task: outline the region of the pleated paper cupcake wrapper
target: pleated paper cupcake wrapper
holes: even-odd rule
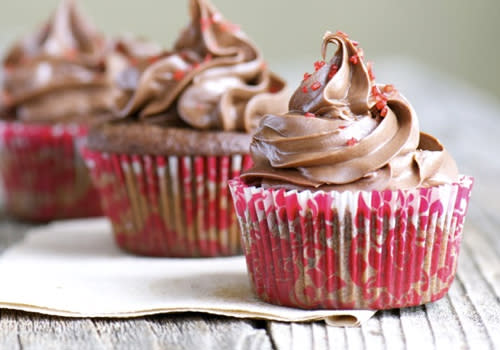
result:
[[[0,169],[5,191],[7,211],[12,215],[24,220],[45,221],[69,218],[97,216],[102,214],[98,193],[93,186],[84,162],[79,153],[78,149],[85,140],[87,130],[84,126],[72,125],[32,125],[13,122],[0,122]]]
[[[138,255],[180,257],[204,257],[227,256],[242,254],[241,238],[227,183],[229,179],[240,175],[241,170],[250,166],[251,160],[248,155],[218,156],[161,156],[110,154],[85,150],[84,156],[91,171],[94,182],[100,191],[105,213],[111,220],[116,242],[122,248]]]
[[[414,306],[437,300],[446,294],[454,278],[464,222],[473,183],[473,178],[462,176],[456,184],[409,190],[360,192],[287,191],[283,189],[266,189],[248,186],[238,179],[229,182],[243,237],[243,243],[249,272],[254,290],[261,299],[274,304],[309,309],[384,309]]]

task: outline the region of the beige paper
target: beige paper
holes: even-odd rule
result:
[[[114,245],[108,220],[95,219],[56,223],[30,232],[24,241],[13,247],[0,256],[0,307],[68,317],[129,317],[174,312],[203,312],[234,317],[296,322],[324,319],[331,326],[356,326],[373,316],[375,311],[331,311],[327,310],[309,311],[272,305],[258,300],[251,290],[243,257],[208,259],[176,259],[137,257],[122,252]]]

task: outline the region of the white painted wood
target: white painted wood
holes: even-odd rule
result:
[[[425,307],[414,307],[400,310],[400,318],[402,334],[406,348],[410,350],[431,349],[435,348],[435,342],[428,318],[426,312]]]
[[[402,327],[399,310],[389,310],[378,313],[376,317],[380,320],[381,328],[383,333],[385,344],[387,349],[405,349],[405,339],[403,338]]]

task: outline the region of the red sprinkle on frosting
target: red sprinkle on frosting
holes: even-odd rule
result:
[[[354,55],[350,57],[349,60],[352,64],[358,64],[359,62],[359,57],[358,55]]]
[[[346,144],[348,145],[346,146],[353,146],[358,143],[358,140],[353,137],[354,138],[349,139]]]
[[[312,84],[311,87],[312,90],[315,91],[321,88],[321,86],[322,86],[320,82],[316,82]]]
[[[69,60],[75,60],[77,56],[77,51],[74,49],[67,49],[64,53],[64,57]]]
[[[385,117],[387,115],[388,111],[388,109],[386,105],[380,112],[380,116],[383,117]]]
[[[132,66],[136,66],[138,65],[138,61],[135,57],[131,57],[129,60],[129,61]]]
[[[357,41],[353,40],[351,40],[351,42],[354,46],[358,46],[359,44]]]
[[[280,91],[281,90],[281,86],[278,84],[274,84],[269,87],[269,92],[272,93],[276,93]]]
[[[386,108],[386,102],[382,100],[381,100],[376,103],[376,107],[378,110],[382,110],[385,106]]]
[[[314,64],[315,71],[317,71],[323,67],[324,65],[325,67],[326,62],[324,61],[316,61]]]
[[[207,53],[204,59],[204,62],[208,62],[208,61],[212,60],[212,55],[211,53]]]
[[[384,86],[383,91],[386,93],[390,93],[394,91],[395,90],[394,85],[390,84]]]
[[[306,72],[305,74],[304,72],[303,81],[304,81],[308,79],[313,75],[311,74]]]
[[[348,126],[344,125],[341,125],[337,128],[340,129],[344,129]]]
[[[317,116],[313,113],[308,112],[303,115],[306,117],[315,117]]]
[[[348,36],[345,32],[338,30],[336,33],[336,35],[341,36],[345,38],[348,38]]]
[[[302,92],[304,93],[308,93],[308,89],[307,86],[303,86],[302,88]]]
[[[334,64],[330,67],[329,75],[328,73],[328,79],[332,79],[334,75],[338,72],[338,66]]]
[[[200,22],[201,26],[201,30],[204,31],[208,30],[212,23],[212,20],[209,18],[201,18]]]
[[[176,70],[173,75],[174,80],[179,81],[180,81],[184,78],[185,74],[185,71],[181,70]]]
[[[148,62],[151,64],[155,63],[156,62],[160,59],[160,56],[152,56],[148,58]]]

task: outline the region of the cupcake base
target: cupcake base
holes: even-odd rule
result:
[[[248,269],[255,292],[263,300],[274,304],[309,309],[385,309],[415,306],[440,299],[446,294],[455,276],[464,220],[472,188],[473,178],[462,176],[457,184],[409,190],[360,192],[287,191],[283,189],[264,189],[246,185],[239,179],[229,181],[241,230]]]
[[[9,214],[21,219],[33,221],[48,221],[58,219],[98,216],[102,214],[98,193],[92,184],[86,167],[78,151],[79,146],[84,142],[87,131],[86,127],[74,125],[58,125],[54,126],[25,124],[14,122],[0,122],[0,169],[5,191],[6,209]]]
[[[111,221],[116,242],[123,249],[139,255],[178,257],[207,257],[236,255],[242,253],[240,234],[227,185],[228,180],[239,175],[242,169],[249,167],[251,161],[249,155],[217,156],[151,156],[96,152],[86,149],[84,155],[94,181],[101,194],[104,211]]]

